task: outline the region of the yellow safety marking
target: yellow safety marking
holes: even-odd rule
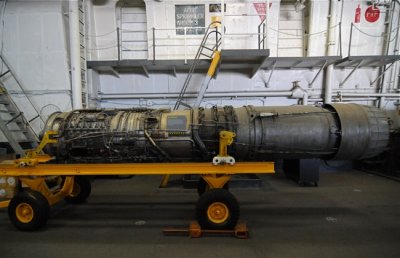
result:
[[[230,175],[237,174],[256,173],[263,174],[274,173],[274,162],[238,162],[233,165],[215,165],[208,163],[195,162],[197,163],[134,163],[112,164],[41,164],[31,167],[18,167],[8,164],[0,164],[0,176],[64,176],[87,175],[162,175],[169,174],[173,175],[196,174],[204,175],[207,174],[225,174]]]
[[[220,60],[220,51],[215,51],[214,54],[212,61],[208,70],[207,75],[210,77],[214,76],[215,73]]]

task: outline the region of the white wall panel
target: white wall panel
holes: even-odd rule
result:
[[[6,59],[31,99],[38,109],[42,110],[45,105],[53,105],[58,106],[60,110],[67,110],[71,108],[70,103],[70,97],[68,93],[70,86],[67,44],[65,44],[67,36],[65,32],[64,21],[64,11],[62,1],[8,1],[5,13],[3,40],[4,46],[2,54]],[[22,91],[17,86],[15,80],[13,80],[9,74],[0,80],[10,92],[20,108],[29,119],[33,116],[32,107],[24,96],[17,93]],[[35,121],[34,126],[37,131],[41,129],[41,125]],[[3,73],[6,69],[3,64]]]
[[[65,52],[65,38],[66,36],[63,29],[63,25],[62,16],[64,14],[58,13],[46,13],[41,16],[43,28],[42,36],[43,42],[42,48],[46,51]]]
[[[303,10],[296,11],[293,4],[282,4],[280,7],[279,21],[278,44],[278,56],[300,57],[304,55],[304,31]]]
[[[308,43],[307,48],[307,56],[322,56],[326,55],[326,47],[328,31],[329,23],[328,15],[329,13],[329,0],[311,0],[308,4],[308,32],[307,39]]]
[[[155,1],[145,1],[146,5],[147,19],[149,59],[152,59],[153,37],[152,27],[156,27],[156,55],[157,59],[184,59],[186,49],[186,58],[190,59],[194,57],[203,35],[187,35],[186,40],[184,35],[177,35],[175,29],[175,5],[205,4],[205,26],[209,25],[213,16],[221,16],[221,13],[210,13],[208,8],[210,3],[220,3],[209,1],[188,1],[180,0],[170,1],[166,0],[161,2]],[[227,9],[226,15],[238,15],[236,16],[226,16],[224,20],[227,34],[244,34],[239,36],[235,35],[226,36],[225,48],[244,48],[251,49],[258,48],[257,28],[261,21],[253,4],[254,3],[263,3],[263,1],[249,1],[241,2],[230,0],[226,1]],[[115,31],[119,23],[120,15],[116,5],[117,1],[110,1],[93,6],[94,27],[95,35],[91,39],[92,42],[90,51],[92,60],[111,60],[117,58],[117,39]],[[270,26],[274,28],[278,28],[279,6],[279,1],[269,1],[272,3],[270,11]],[[276,32],[271,31],[269,39],[272,50],[272,56],[276,56],[277,39]],[[124,29],[133,29],[129,27]],[[250,33],[254,35],[245,35]]]

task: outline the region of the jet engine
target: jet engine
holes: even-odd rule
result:
[[[389,137],[389,122],[385,112],[374,107],[355,104],[338,103],[321,106],[281,106],[261,107],[247,106],[236,108],[230,106],[181,110],[136,108],[126,109],[76,110],[70,112],[54,113],[47,120],[43,131],[57,130],[59,134],[58,143],[47,147],[46,152],[57,157],[58,162],[77,163],[147,162],[209,161],[218,153],[219,131],[226,130],[236,133],[234,142],[229,149],[229,154],[239,161],[271,161],[277,159],[291,159],[314,158],[343,160],[364,159],[380,154],[386,148]]]

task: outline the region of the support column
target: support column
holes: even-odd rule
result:
[[[69,0],[69,29],[70,51],[70,61],[71,79],[72,101],[72,109],[82,109],[82,95],[81,74],[80,51],[79,23],[79,4],[77,0]]]
[[[337,9],[338,1],[336,0],[331,0],[330,3],[328,30],[327,55],[327,56],[331,56],[336,55],[335,50],[336,52],[336,28],[335,26],[337,22],[336,15],[337,17]],[[330,65],[326,68],[325,81],[324,103],[327,104],[332,102],[332,83],[333,71],[334,65]]]

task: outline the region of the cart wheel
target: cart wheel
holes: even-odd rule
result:
[[[8,207],[8,212],[9,218],[13,225],[18,229],[24,231],[33,231],[45,226],[49,217],[50,211],[50,207],[48,202],[46,198],[39,192],[28,189],[25,190],[17,194],[12,198]]]
[[[78,204],[84,203],[89,196],[91,192],[91,184],[87,177],[81,176],[76,176],[74,179],[74,184],[72,193],[69,196],[65,197],[65,201],[69,203]]]
[[[200,196],[205,192],[209,190],[209,187],[206,181],[201,177],[198,182],[197,189],[198,195]],[[229,190],[229,182],[227,182],[223,187],[223,189],[228,190]]]
[[[201,227],[205,229],[231,229],[235,227],[239,218],[240,212],[239,204],[236,198],[228,191],[224,189],[211,189],[200,196],[196,206],[196,217]]]

